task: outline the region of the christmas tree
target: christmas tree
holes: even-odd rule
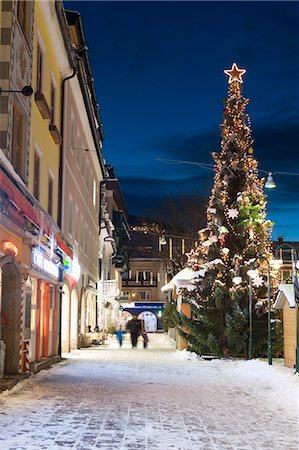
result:
[[[254,263],[255,267],[259,264],[259,270],[252,280],[253,292],[253,332],[255,353],[261,353],[267,341],[267,279],[264,259],[254,260],[258,255],[270,260],[271,252],[270,236],[272,225],[271,221],[266,220],[266,200],[263,190],[264,180],[258,177],[258,163],[254,156],[249,115],[244,112],[249,100],[242,96],[242,77],[246,71],[237,67],[234,62],[231,69],[223,71],[229,76],[229,84],[228,97],[225,101],[223,121],[221,125],[221,151],[212,153],[215,164],[214,182],[207,210],[207,227],[199,231],[199,245],[188,254],[188,262],[195,272],[194,289],[189,292],[184,291],[184,302],[190,303],[191,318],[178,313],[177,318],[181,333],[187,340],[189,348],[197,353],[208,352],[219,355],[245,355],[248,345],[248,314],[249,280],[248,271]]]

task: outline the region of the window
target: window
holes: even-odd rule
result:
[[[68,230],[70,235],[74,234],[73,233],[73,200],[71,196],[69,196],[69,203],[68,220]]]
[[[88,161],[86,163],[85,169],[84,178],[86,185],[87,190],[89,190],[89,179],[90,165]]]
[[[75,119],[73,115],[72,114],[71,121],[71,128],[70,143],[71,149],[74,150],[75,148]]]
[[[23,116],[19,110],[13,105],[13,112],[12,135],[12,154],[11,161],[16,171],[20,176],[24,178],[24,171],[23,167],[24,161],[24,157],[23,134]]]
[[[85,231],[85,242],[84,246],[85,250],[85,254],[88,255],[88,228],[86,224]]]
[[[93,180],[93,205],[97,206],[96,205],[97,199],[97,191],[96,187],[97,188],[96,182],[97,181]]]
[[[138,291],[138,300],[151,300],[151,295],[150,291]]]
[[[81,232],[80,245],[82,250],[84,250],[84,227],[83,216],[81,212],[80,219]]]
[[[53,177],[49,172],[48,177],[48,212],[52,217],[53,215],[53,202],[54,194],[53,196],[54,186],[54,182]]]
[[[29,44],[30,39],[31,11],[31,2],[27,0],[23,1],[19,0],[18,2],[17,9],[17,15],[18,21],[25,37],[28,44]]]
[[[138,274],[137,278],[138,282],[142,282],[147,281],[149,282],[151,279],[151,272],[147,271],[139,271],[137,272]]]
[[[51,100],[50,117],[50,122],[53,126],[55,123],[55,104],[56,90],[56,86],[52,78],[51,81]]]
[[[75,208],[75,239],[77,243],[79,240],[79,213],[77,205]]]
[[[41,158],[36,148],[34,155],[34,176],[33,193],[34,197],[38,200],[40,199],[40,169],[41,163],[40,165]]]
[[[51,284],[49,287],[49,307],[50,309],[54,309],[55,299],[55,291],[53,286]]]
[[[292,279],[292,271],[290,270],[282,270],[282,282],[288,284],[292,283],[293,282]]]
[[[80,167],[81,161],[80,162],[82,152],[81,148],[82,146],[81,141],[81,137],[79,133],[77,136],[76,157],[76,159],[79,167]]]
[[[43,70],[43,52],[42,52],[40,44],[38,42],[37,47],[37,65],[36,69],[37,71],[36,90],[39,94],[40,93],[42,92],[42,88]]]

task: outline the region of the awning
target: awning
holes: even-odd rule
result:
[[[179,289],[181,287],[189,289],[193,288],[195,286],[191,283],[187,283],[198,276],[198,271],[194,271],[194,270],[188,267],[183,269],[174,276],[171,281],[162,287],[161,290],[163,293],[169,291],[173,290],[175,287]]]
[[[295,307],[294,284],[281,284],[279,287],[279,292],[278,292],[274,306],[275,309],[282,309],[285,302],[286,301],[288,301],[289,305],[291,308]]]

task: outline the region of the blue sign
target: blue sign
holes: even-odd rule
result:
[[[135,302],[134,310],[135,309],[164,309],[164,304],[160,303],[137,303]],[[127,309],[126,307],[125,309]]]

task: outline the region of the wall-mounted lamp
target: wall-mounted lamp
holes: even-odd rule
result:
[[[3,93],[22,93],[24,96],[29,97],[33,94],[33,90],[31,86],[26,85],[20,90],[3,90],[0,86],[0,96]]]

